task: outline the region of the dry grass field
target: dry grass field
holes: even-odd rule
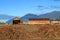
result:
[[[40,25],[33,25],[23,24],[17,25],[13,25],[9,24],[11,25],[0,25],[0,40],[60,40],[60,24],[54,24],[48,25],[50,24]]]

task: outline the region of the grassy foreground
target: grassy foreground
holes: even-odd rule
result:
[[[48,24],[44,25],[29,25],[25,24],[21,24],[19,25],[0,25],[0,40],[60,40],[60,24],[55,24],[51,25],[53,24],[49,25]]]

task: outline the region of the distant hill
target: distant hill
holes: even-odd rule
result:
[[[21,16],[22,21],[28,21],[29,18],[38,18],[38,15],[32,14],[33,13],[28,13],[28,14],[22,17]]]
[[[13,17],[15,16],[6,15],[4,14],[0,14],[0,19],[9,19]]]
[[[53,19],[60,18],[60,11],[54,11],[52,12],[41,15],[39,15],[39,18],[48,18]]]
[[[26,16],[21,17],[22,21],[26,22],[26,20],[27,22],[29,18],[48,18],[53,19],[60,18],[60,11],[54,11],[52,12],[40,15],[39,16],[31,13],[24,15]],[[12,19],[11,19],[6,22],[12,22]]]
[[[48,18],[53,19],[60,18],[60,11],[54,11],[52,12],[40,15],[39,16],[34,14],[28,14],[20,18],[24,21],[26,21],[30,18]]]
[[[0,14],[0,22],[7,22],[5,21],[9,20],[15,16],[6,15],[4,14]]]

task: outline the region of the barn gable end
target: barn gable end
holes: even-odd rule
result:
[[[21,23],[21,19],[17,17],[16,17],[14,18],[13,19],[13,24],[20,24]]]

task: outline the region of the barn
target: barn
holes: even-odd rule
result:
[[[18,24],[22,23],[21,19],[19,17],[15,17],[14,19],[13,17],[13,24]]]
[[[28,22],[28,24],[50,24],[51,22],[49,18],[30,18]]]

